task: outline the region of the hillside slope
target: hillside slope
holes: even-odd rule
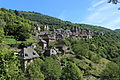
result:
[[[117,29],[113,31],[116,31],[114,32],[120,33],[120,29]]]
[[[93,31],[97,31],[102,32],[100,31],[105,32],[112,32],[110,31],[114,32],[112,30],[99,26],[90,25],[86,24],[75,24],[68,21],[64,21],[57,18],[46,15],[41,14],[36,12],[31,12],[20,11],[18,12],[20,17],[21,16],[22,16],[26,19],[30,19],[28,20],[34,21],[41,25],[43,25],[47,24],[51,27],[64,28],[69,28],[74,26],[78,26],[84,29],[89,29]]]
[[[0,10],[0,80],[69,80],[99,80],[118,80],[120,79],[119,74],[120,74],[119,70],[120,58],[120,35],[116,32],[112,30],[97,26],[90,25],[84,24],[75,24],[68,21],[63,21],[59,19],[45,15],[39,13],[11,10],[7,10],[3,8],[1,9]],[[92,38],[84,40],[77,40],[70,38],[66,38],[60,41],[66,44],[69,49],[70,50],[74,52],[74,54],[66,53],[68,54],[62,55],[63,54],[49,56],[47,57],[43,55],[44,50],[40,44],[36,42],[32,41],[31,43],[33,43],[37,44],[35,49],[36,51],[40,56],[40,58],[38,58],[32,59],[32,62],[28,59],[29,65],[27,65],[26,71],[23,70],[24,66],[24,65],[20,63],[24,63],[23,57],[14,55],[13,53],[19,52],[21,49],[18,47],[24,48],[28,46],[27,40],[30,40],[33,36],[34,38],[34,31],[33,26],[37,25],[35,24],[40,24],[38,25],[43,26],[46,24],[53,28],[62,28],[64,29],[74,27],[74,26],[81,27],[81,29],[88,29],[95,32],[102,33],[104,34],[98,34],[96,35]],[[54,47],[54,43],[51,43],[51,47],[53,45]]]

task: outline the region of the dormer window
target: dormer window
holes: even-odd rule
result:
[[[70,50],[70,48],[67,48],[67,50]]]
[[[37,54],[33,52],[33,55],[35,55]]]
[[[28,56],[27,52],[26,54],[25,52],[25,56]]]

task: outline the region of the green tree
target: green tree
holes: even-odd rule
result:
[[[45,76],[45,80],[55,80],[59,79],[61,75],[61,70],[62,72],[61,68],[60,63],[52,58],[48,57],[45,59],[45,65],[44,63],[43,71]]]
[[[26,23],[27,24],[24,23],[22,24],[20,24],[18,28],[16,30],[16,36],[15,34],[16,38],[17,39],[23,41],[31,37],[31,32],[32,34],[31,29],[32,29],[31,25],[30,25]]]
[[[63,42],[65,45],[70,46],[71,44],[69,40],[68,39],[64,39],[60,41]]]
[[[77,65],[74,63],[69,62],[63,69],[63,72],[61,78],[63,80],[83,80],[83,77],[81,72]]]
[[[30,80],[44,80],[44,75],[42,73],[41,68],[44,63],[44,61],[38,58],[36,59],[31,63],[30,64],[27,68],[26,73],[27,71],[26,75],[27,73],[27,78]]]
[[[88,46],[85,44],[81,44],[77,43],[79,44],[74,44],[72,48],[73,51],[78,55],[80,55],[85,56],[85,55],[88,51]]]
[[[101,79],[104,80],[120,80],[120,66],[118,66],[118,64],[111,62],[107,64],[106,68],[101,74]]]
[[[2,43],[2,40],[4,36],[4,32],[3,28],[0,28],[0,43]]]
[[[43,56],[42,51],[43,53],[42,47],[38,45],[37,45],[35,49],[40,56]]]
[[[6,10],[8,9],[1,8],[0,11],[0,29],[2,27],[4,29],[5,35],[9,36],[13,36],[18,40],[24,41],[25,40],[31,37],[31,36],[33,32],[32,25],[33,27],[35,23],[25,19],[22,17],[16,15],[19,15],[19,12],[15,10],[16,11],[10,10]]]
[[[95,44],[90,44],[89,49],[92,51],[96,51],[97,48]]]
[[[17,16],[19,16],[19,14],[20,16],[19,11],[16,10],[14,11]]]
[[[4,28],[6,24],[6,22],[2,19],[1,18],[3,16],[0,16],[0,24],[0,28]]]
[[[4,36],[4,29],[3,29],[6,24],[3,19],[0,19],[0,43],[1,43]]]
[[[0,80],[18,80],[19,77],[19,79],[24,77],[24,75],[19,75],[22,74],[21,69],[19,69],[20,65],[19,63],[20,63],[18,59],[18,57],[13,54],[12,53],[12,52],[5,48],[1,48],[3,49],[0,49]]]

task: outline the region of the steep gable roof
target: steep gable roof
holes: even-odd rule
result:
[[[22,55],[23,59],[32,59],[40,56],[38,54],[34,49],[30,48],[24,48],[21,52],[21,57]]]

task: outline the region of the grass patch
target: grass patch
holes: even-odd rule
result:
[[[24,42],[27,43],[32,43],[36,42],[32,39],[26,39],[26,41],[18,41],[13,38],[5,38],[2,40],[4,44],[18,44],[19,42],[19,44]]]
[[[16,44],[18,42],[14,39],[10,38],[4,38],[3,41],[3,43],[8,44]]]
[[[33,43],[36,41],[32,39],[26,39],[25,43],[26,42]]]

